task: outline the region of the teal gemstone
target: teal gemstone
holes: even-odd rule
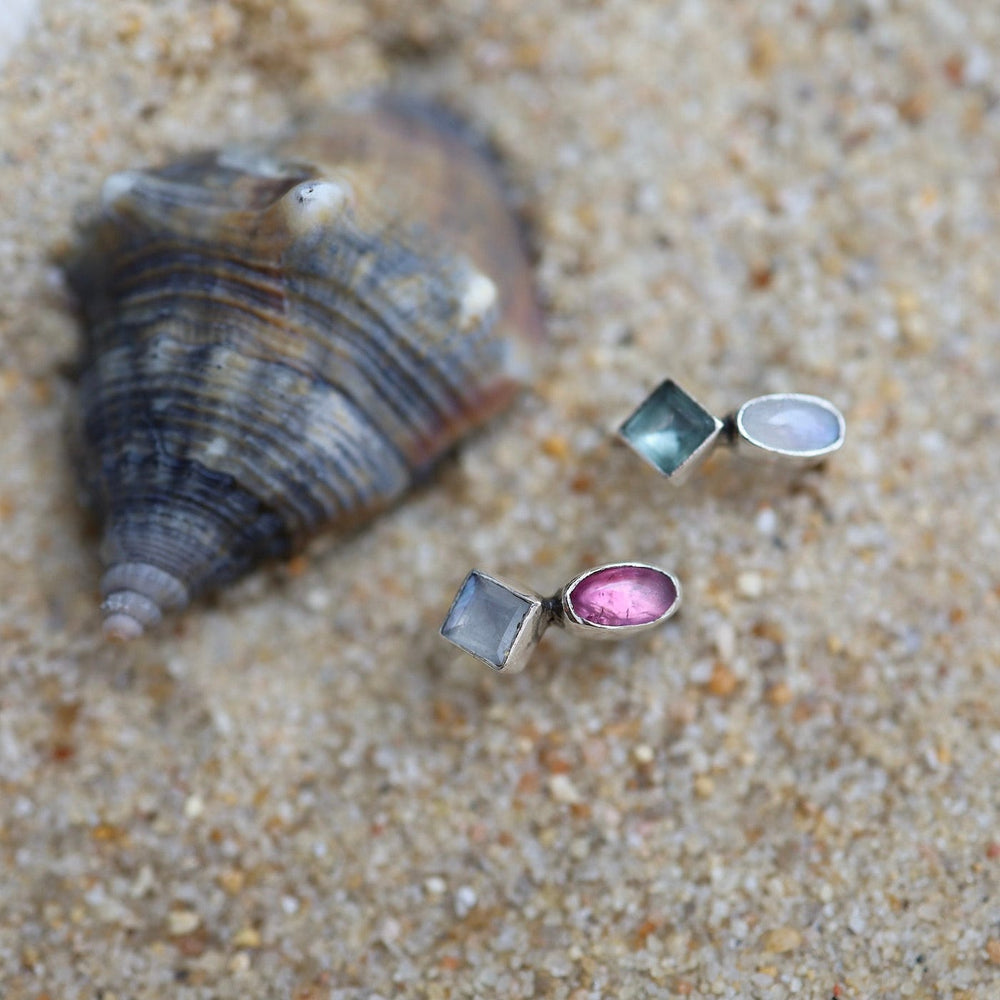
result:
[[[521,629],[534,605],[526,598],[514,593],[493,579],[476,571],[471,571],[456,597],[441,630],[442,636],[467,652],[485,661],[496,670],[504,669]]]
[[[619,434],[640,456],[666,477],[673,476],[714,441],[722,428],[722,422],[705,409],[671,380],[666,380],[646,398],[620,428]]]

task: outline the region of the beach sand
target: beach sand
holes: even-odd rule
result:
[[[0,989],[3,1000],[150,998],[813,998],[986,1000],[1000,989],[1000,310],[1000,10],[993,3],[700,0],[341,2],[46,0],[9,4],[0,25]],[[195,148],[268,135],[304,108],[387,84],[435,95],[463,111],[502,147],[532,223],[551,348],[532,387],[409,501],[351,540],[321,540],[291,566],[267,568],[130,647],[100,640],[97,536],[80,510],[65,441],[78,327],[54,259],[107,174]],[[684,581],[685,607],[666,627],[625,644],[593,644],[553,631],[520,676],[495,675],[439,640],[436,629],[471,566],[550,592],[585,567],[622,558],[664,564]],[[847,416],[848,442],[823,468],[795,475],[722,452],[677,490],[611,439],[617,420],[668,375],[719,414],[762,392],[796,390],[830,397]]]

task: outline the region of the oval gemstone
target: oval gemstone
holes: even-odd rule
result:
[[[596,569],[579,580],[568,593],[566,599],[571,610],[583,623],[609,627],[621,627],[647,625],[668,616],[676,606],[679,594],[676,583],[669,574],[653,567],[633,565],[614,565]]]
[[[737,424],[740,434],[752,444],[766,450],[791,457],[817,458],[836,450],[844,441],[844,421],[839,411],[829,402],[818,397],[799,394],[775,394],[756,398],[744,404],[738,413]]]

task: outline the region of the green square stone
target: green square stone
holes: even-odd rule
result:
[[[721,422],[671,380],[666,380],[651,393],[621,426],[619,434],[634,451],[666,477],[674,477],[707,451],[723,427]]]

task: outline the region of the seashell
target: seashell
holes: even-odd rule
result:
[[[265,147],[201,153],[161,167],[117,173],[104,183],[100,207],[65,266],[85,324],[76,428],[84,488],[102,521],[104,634],[131,639],[198,595],[234,580],[268,559],[289,557],[320,530],[356,525],[396,500],[466,433],[506,405],[525,378],[542,329],[520,235],[489,158],[462,127],[430,107],[380,98],[324,114]]]

